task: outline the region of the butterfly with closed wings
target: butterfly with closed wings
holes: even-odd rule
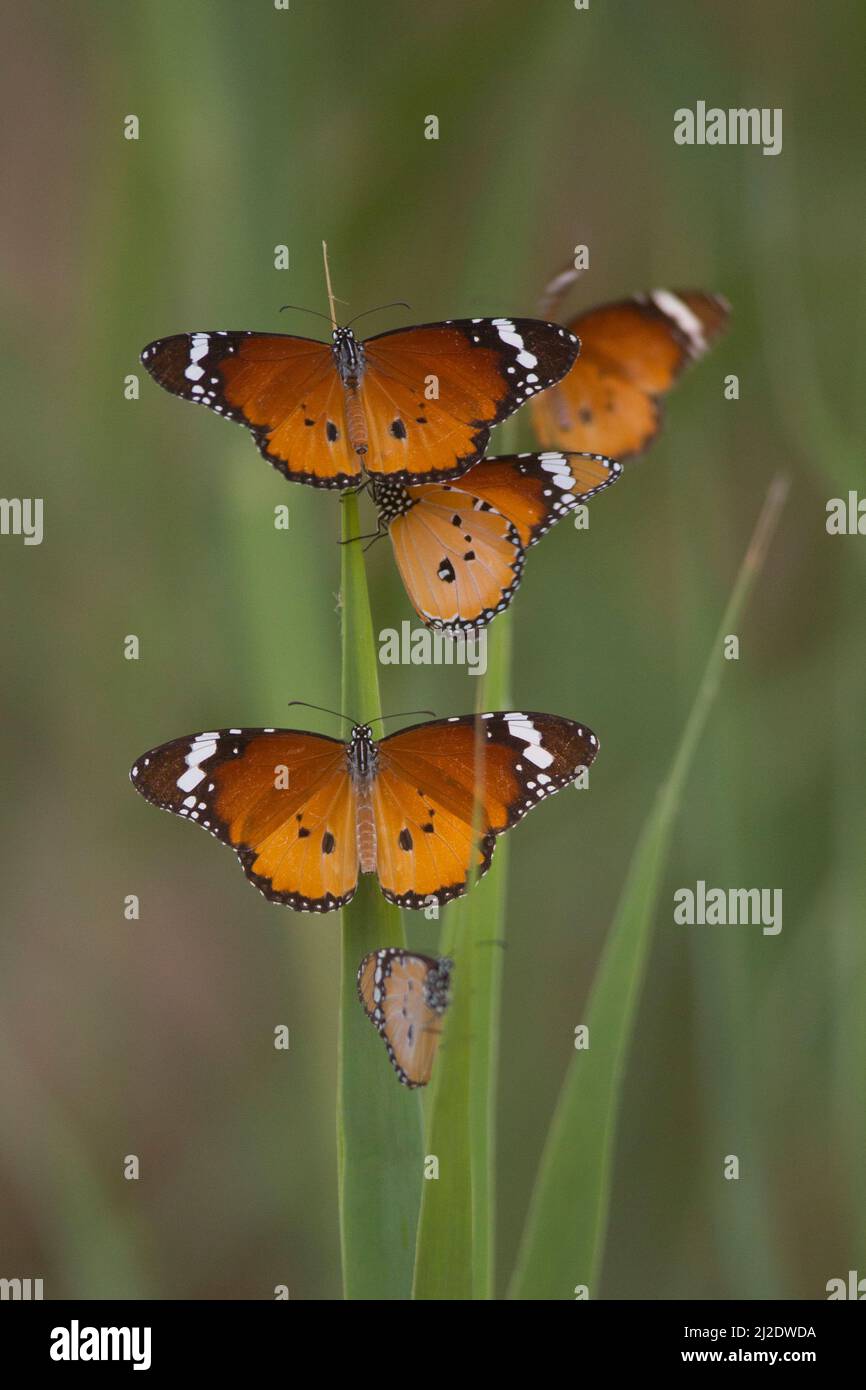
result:
[[[349,327],[335,327],[330,343],[289,335],[239,331],[196,331],[156,340],[143,350],[140,361],[165,390],[247,427],[262,455],[289,480],[338,489],[359,485],[364,475],[388,477],[405,486],[457,476],[483,457],[491,428],[568,372],[580,349],[576,336],[562,326],[533,319],[499,317],[448,321],[389,331],[361,342]]]
[[[411,1088],[425,1086],[430,1080],[441,1033],[442,1018],[448,1006],[450,980],[454,962],[447,958],[434,958],[397,948],[385,948],[370,953],[361,961],[357,975],[358,996],[366,1013],[384,1041],[390,1061],[401,1083]]]
[[[234,849],[247,876],[269,900],[303,911],[327,912],[341,907],[355,895],[360,873],[376,873],[383,896],[399,906],[418,909],[462,895],[489,868],[497,838],[546,797],[574,781],[596,758],[599,741],[589,728],[557,715],[514,711],[461,716],[415,724],[376,742],[369,725],[355,724],[349,742],[306,731],[286,729],[225,729],[184,736],[147,751],[135,762],[130,775],[136,790],[158,807],[197,824]]]

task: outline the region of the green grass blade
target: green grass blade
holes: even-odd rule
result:
[[[423,1160],[420,1104],[417,1093],[401,1086],[388,1062],[383,1044],[365,1016],[357,996],[355,973],[364,954],[387,945],[406,945],[401,913],[385,902],[372,875],[361,879],[357,896],[342,912],[340,1032],[337,1121],[340,1224],[345,1298],[379,1300],[410,1298]],[[343,678],[342,709],[358,720],[371,719],[380,713],[377,662],[362,545],[353,543],[342,547]],[[353,494],[342,499],[342,539],[360,534],[357,500]]]
[[[454,959],[453,1002],[446,1017],[433,1080],[426,1150],[439,1160],[439,1176],[424,1183],[415,1276],[416,1299],[485,1299],[493,1297],[494,1263],[494,1151],[496,1074],[505,918],[505,889],[507,878],[507,848],[500,840],[489,875],[474,886],[465,900],[448,908],[442,950]],[[510,616],[501,617],[489,641],[489,667],[481,681],[476,709],[497,709],[507,706],[511,652]]]
[[[673,826],[692,759],[720,684],[724,661],[724,636],[735,630],[768,547],[788,488],[784,479],[778,479],[771,485],[727,606],[671,768],[640,835],[588,1006],[589,1049],[574,1054],[547,1140],[509,1296],[520,1299],[570,1299],[578,1285],[585,1285],[593,1297],[597,1291],[607,1225],[616,1125],[627,1053],[652,936],[657,899]]]

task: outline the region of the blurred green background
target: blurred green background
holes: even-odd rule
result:
[[[510,1270],[541,1145],[634,841],[668,763],[765,488],[779,469],[792,476],[791,496],[691,779],[669,870],[626,1086],[602,1295],[615,1298],[822,1297],[828,1278],[866,1269],[864,835],[863,538],[826,536],[825,502],[860,485],[863,401],[862,72],[843,58],[863,43],[866,14],[851,3],[791,6],[782,0],[571,5],[571,0],[293,1],[285,13],[266,0],[30,0],[4,16],[7,187],[2,284],[5,306],[3,495],[45,497],[45,543],[0,538],[3,603],[3,915],[0,939],[0,1276],[44,1277],[46,1297],[268,1298],[282,1282],[296,1299],[340,1296],[334,1120],[338,921],[293,914],[255,895],[225,851],[147,808],[127,783],[128,764],[146,746],[203,727],[288,723],[287,700],[339,701],[338,500],[282,481],[238,429],[163,395],[137,366],[142,345],[169,332],[226,327],[317,333],[313,319],[276,313],[283,302],[325,308],[319,242],[328,238],[336,293],[355,311],[402,297],[413,320],[533,311],[539,289],[581,241],[592,257],[569,311],[659,284],[722,291],[734,305],[733,330],[670,400],[664,437],[592,511],[588,533],[563,525],[532,554],[514,611],[516,703],[588,720],[603,742],[590,796],[565,793],[519,828],[512,845],[500,1107],[500,1286]],[[784,152],[675,146],[672,112],[696,103],[784,108]],[[673,891],[701,879],[714,886],[783,888],[785,928],[674,926]],[[382,668],[383,707],[471,710],[476,681],[444,668]],[[385,542],[369,554],[376,627],[396,625],[410,613]],[[411,919],[412,940],[435,949],[435,924]],[[123,1156],[140,1156],[141,1180],[123,1180]],[[741,1180],[723,1180],[724,1155],[740,1156]],[[273,1028],[290,1026],[291,1051],[274,1051]],[[141,375],[140,400],[123,399],[126,374]],[[740,401],[722,398],[727,373],[740,375]],[[291,531],[273,529],[278,503],[291,506]],[[141,895],[141,920],[123,919],[128,893]],[[140,636],[141,660],[123,659],[128,633]],[[422,138],[429,113],[440,116],[439,142]],[[122,138],[128,113],[142,123],[138,142]],[[279,243],[290,247],[290,270],[273,269]],[[370,333],[406,321],[382,314]]]

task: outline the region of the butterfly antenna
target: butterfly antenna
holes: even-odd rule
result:
[[[373,313],[380,312],[391,308],[402,307],[411,311],[411,306],[405,301],[395,301],[390,303],[366,310],[353,317],[345,327],[350,327],[361,318]]]
[[[285,305],[280,308],[279,312],[283,312],[289,310],[311,314],[321,318],[330,323],[331,321],[328,315],[316,310],[303,306]]]
[[[316,711],[323,712],[350,723],[355,727],[359,727],[359,722],[344,713],[325,707],[302,700],[292,700],[288,702],[289,707],[296,706],[302,706]]]
[[[376,716],[372,719],[367,721],[368,724],[389,719],[406,717],[414,715],[419,715],[423,714],[435,718],[437,713],[429,709],[418,709],[416,710],[392,713],[385,715]]]

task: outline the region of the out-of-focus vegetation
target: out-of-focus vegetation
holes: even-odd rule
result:
[[[405,297],[417,322],[459,315],[531,312],[543,282],[584,241],[592,263],[573,293],[574,310],[656,284],[719,290],[734,304],[732,331],[671,397],[660,442],[592,507],[588,532],[562,525],[532,553],[512,611],[514,701],[587,720],[603,742],[589,795],[565,791],[511,836],[497,1146],[499,1294],[513,1263],[540,1152],[636,838],[672,756],[759,503],[776,471],[792,476],[790,499],[694,767],[674,834],[625,1084],[601,1294],[608,1297],[815,1297],[862,1258],[865,1218],[864,804],[863,538],[826,535],[825,502],[861,485],[864,188],[858,165],[862,75],[839,57],[862,44],[865,16],[843,0],[794,8],[777,0],[596,5],[580,13],[566,0],[314,3],[142,0],[33,0],[5,17],[8,177],[3,266],[6,318],[3,495],[45,498],[44,544],[0,537],[3,608],[3,918],[0,978],[0,1275],[44,1277],[46,1296],[268,1297],[283,1283],[297,1299],[340,1295],[334,1122],[340,961],[337,917],[299,916],[264,902],[215,843],[153,813],[127,785],[127,767],[143,747],[200,727],[288,723],[288,699],[340,700],[338,500],[280,479],[238,429],[163,395],[137,366],[140,347],[163,333],[221,327],[316,332],[307,316],[276,313],[285,302],[325,309],[319,243],[328,238],[336,292],[354,311]],[[674,145],[673,111],[697,102],[784,109],[784,152]],[[784,928],[675,926],[672,892],[696,883],[784,890]],[[383,708],[469,712],[477,681],[458,669],[381,668]],[[368,554],[376,630],[411,617],[385,541]],[[436,924],[411,917],[410,941],[435,951]],[[141,1158],[139,1182],[123,1180],[126,1154]],[[274,529],[274,507],[290,505],[290,531]],[[288,1053],[272,1046],[278,1023],[292,1030]],[[727,1154],[740,1156],[740,1181],[722,1177]],[[125,895],[140,896],[140,920],[124,919]],[[740,400],[723,399],[727,374],[740,376]],[[140,117],[139,141],[122,138],[127,114]],[[428,113],[440,116],[440,140],[423,139]],[[124,636],[135,633],[142,657],[124,660]],[[141,377],[140,399],[124,399],[127,375]],[[289,246],[290,269],[273,268],[279,244]]]

